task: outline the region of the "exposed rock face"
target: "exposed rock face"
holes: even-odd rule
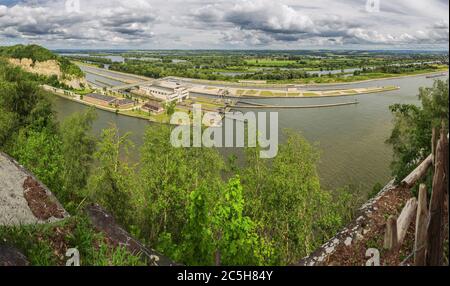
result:
[[[75,89],[81,89],[82,85],[87,86],[87,81],[83,78],[77,78],[73,76],[69,75],[64,75],[61,70],[58,61],[54,60],[50,60],[41,62],[37,61],[33,63],[32,59],[25,58],[21,59],[10,58],[9,61],[12,65],[21,67],[23,69],[28,72],[46,76],[50,77],[51,76],[56,75],[60,81],[69,86]]]
[[[49,223],[61,220],[69,216],[51,192],[30,173],[21,166],[14,160],[5,154],[0,152],[0,225],[23,225],[41,223]]]
[[[68,86],[69,86],[75,89],[83,89],[83,87],[87,87],[88,85],[87,81],[83,78],[79,78],[71,77],[69,79],[65,79],[61,81]]]
[[[359,209],[357,217],[351,222],[341,231],[308,256],[304,258],[295,265],[302,266],[363,266],[367,261],[366,252],[373,246],[367,242],[379,234],[383,234],[386,220],[385,215],[394,212],[406,202],[411,197],[411,193],[409,189],[396,186],[392,180],[373,198],[366,203]],[[390,257],[383,257],[382,262],[388,261]],[[357,261],[361,264],[352,264]]]
[[[9,61],[12,65],[18,66],[25,70],[25,71],[42,75],[49,76],[55,75],[59,78],[63,77],[62,76],[62,73],[60,69],[60,67],[57,61],[55,60],[50,60],[42,62],[37,61],[33,63],[32,59],[24,58],[22,59],[10,58]]]
[[[113,243],[118,246],[123,246],[134,255],[140,255],[149,265],[156,266],[170,266],[179,265],[152,249],[147,248],[137,240],[135,239],[115,222],[114,218],[98,205],[96,204],[87,206],[86,211],[92,224],[97,231],[102,232]]]
[[[29,263],[27,259],[21,252],[16,249],[12,247],[6,246],[1,246],[0,244],[0,266],[29,266]]]
[[[397,188],[394,185],[394,181],[391,181],[381,190],[377,196],[366,203],[359,209],[359,216],[340,232],[308,256],[302,259],[297,265],[302,266],[317,266],[330,265],[329,261],[331,257],[337,249],[339,247],[343,245],[349,247],[356,241],[361,240],[370,229],[371,224],[370,219],[372,213],[377,210],[377,202],[389,192],[391,192]]]

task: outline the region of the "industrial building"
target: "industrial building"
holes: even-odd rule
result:
[[[144,94],[148,96],[153,97],[164,102],[171,102],[173,101],[180,102],[184,99],[189,97],[189,92],[187,87],[175,82],[164,81],[160,81],[152,84],[139,86],[139,91]]]

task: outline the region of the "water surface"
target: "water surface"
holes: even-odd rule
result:
[[[318,98],[278,99],[252,99],[258,103],[289,105],[300,105],[345,102],[358,100],[359,104],[355,105],[312,109],[270,109],[279,112],[279,132],[286,128],[292,129],[300,133],[310,142],[317,145],[321,153],[321,157],[318,168],[322,186],[326,188],[332,189],[352,184],[369,191],[376,182],[384,184],[391,179],[389,167],[392,155],[392,148],[384,142],[389,137],[392,126],[392,116],[389,110],[389,106],[395,103],[408,103],[415,104],[419,103],[417,96],[419,87],[424,86],[432,86],[434,79],[427,79],[424,75],[399,79],[393,79],[346,85],[345,88],[392,85],[400,86],[399,90],[380,93],[341,97]],[[122,116],[99,110],[97,119],[94,124],[94,134],[99,134],[102,129],[114,124],[119,128],[122,133],[131,132],[131,138],[136,146],[141,146],[145,128],[152,124],[144,120]],[[62,119],[75,112],[85,110],[86,106],[61,98],[55,98],[55,103],[59,118]],[[138,155],[134,154],[137,160]]]

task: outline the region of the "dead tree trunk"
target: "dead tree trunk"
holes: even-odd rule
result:
[[[433,126],[432,131],[431,147],[432,153],[432,160],[433,166],[435,165],[436,149],[437,142],[438,138],[438,134],[437,129],[438,128],[434,127]]]
[[[401,185],[407,188],[411,188],[425,175],[429,168],[432,163],[432,154],[430,154],[422,163],[405,178],[402,181],[400,185]]]

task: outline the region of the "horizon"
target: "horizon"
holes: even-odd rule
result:
[[[144,51],[205,51],[203,52],[211,51],[250,52],[254,51],[257,52],[265,51],[270,52],[324,52],[328,51],[341,52],[355,52],[353,51],[362,52],[411,52],[415,53],[422,52],[449,52],[449,49],[443,49],[439,48],[431,49],[393,49],[395,48],[387,49],[363,49],[325,48],[297,49],[276,49],[264,48],[258,49],[254,48],[242,49],[236,49],[230,48],[226,49],[222,48],[210,49],[194,48],[190,49],[186,48],[173,48],[151,49],[121,48],[123,49],[117,48],[118,49],[110,48],[49,48],[44,45],[36,44],[23,44],[1,45],[6,47],[10,46],[21,45],[38,45],[43,47],[49,50],[54,52],[69,51],[95,51],[93,52],[101,51],[116,52],[131,51],[135,52]]]

